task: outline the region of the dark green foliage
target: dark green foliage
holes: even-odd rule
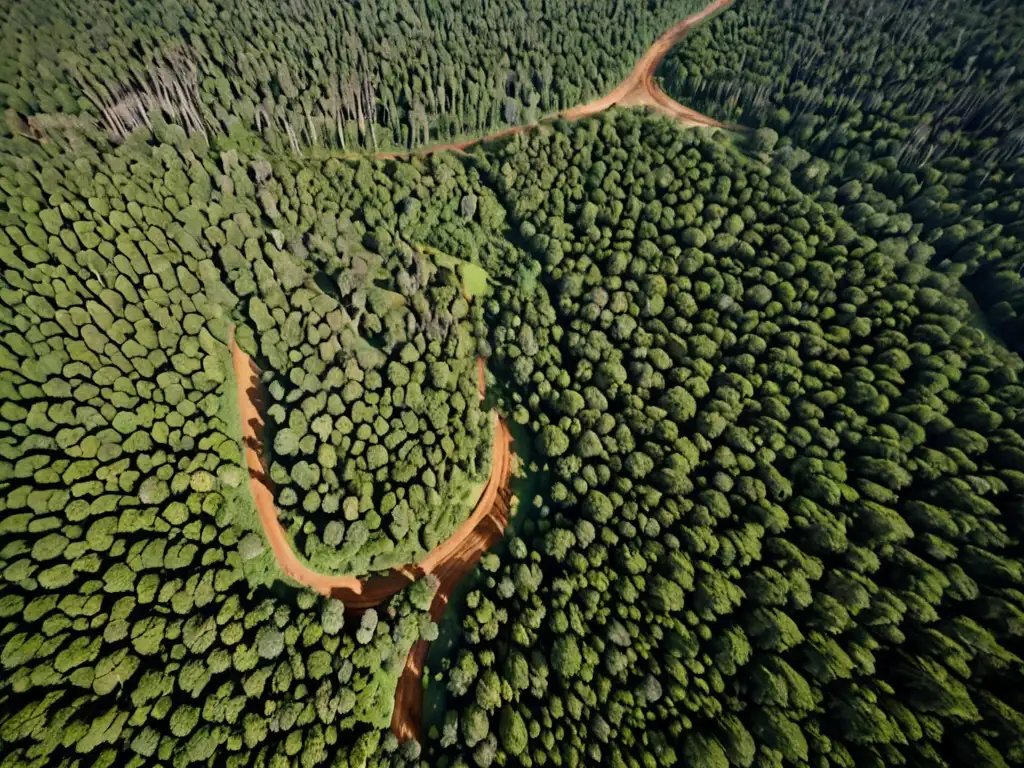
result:
[[[993,330],[1014,343],[1021,313],[1018,16],[1009,2],[903,3],[901,24],[889,23],[895,4],[741,1],[675,53],[663,71],[672,90],[726,105],[718,114],[760,128],[744,140],[687,132],[668,122],[624,112],[576,125],[555,124],[464,157],[445,153],[398,162],[331,156],[323,148],[414,144],[523,119],[573,103],[618,79],[639,49],[692,4],[444,8],[419,4],[168,4],[16,4],[8,8],[0,101],[9,109],[0,142],[0,754],[4,765],[446,766],[1017,765],[1024,763],[1024,581],[1020,535],[1024,466],[1022,362],[974,325],[961,286],[975,290]],[[456,602],[463,633],[428,683],[444,688],[446,714],[420,745],[386,736],[397,678],[413,643],[438,637],[427,616],[437,582],[425,578],[388,603],[346,619],[343,606],[295,589],[278,571],[249,503],[225,339],[229,324],[263,371],[267,474],[292,539],[316,568],[362,572],[413,561],[449,535],[469,512],[468,488],[489,470],[490,426],[477,395],[475,355],[492,356],[495,403],[526,432],[534,504]],[[160,74],[176,95],[144,117],[133,103]]]
[[[772,135],[784,137],[775,154],[799,186],[819,197],[826,208],[834,201],[849,221],[875,239],[900,247],[900,236],[920,226],[920,241],[907,255],[958,276],[977,297],[979,311],[1010,346],[1022,351],[1024,335],[1024,231],[1019,213],[1024,196],[1020,178],[1024,164],[1024,81],[1014,69],[1015,53],[1024,42],[1024,19],[1016,2],[983,0],[937,6],[927,2],[802,0],[798,2],[738,0],[731,9],[698,30],[666,60],[660,72],[676,98],[714,115],[757,128],[750,147],[759,152],[772,152]]]
[[[146,106],[175,122],[160,138],[179,147],[189,145],[189,134],[223,133],[233,145],[249,143],[249,132],[262,133],[271,147],[298,151],[300,147],[379,148],[424,144],[539,119],[606,93],[629,72],[635,61],[663,30],[700,7],[700,0],[660,0],[642,6],[606,1],[582,7],[563,2],[527,6],[511,0],[383,2],[369,6],[314,1],[297,6],[234,0],[215,6],[189,1],[171,6],[118,0],[95,8],[65,0],[43,6],[27,2],[10,3],[0,43],[6,60],[0,106],[39,129],[54,130],[83,125],[82,116],[98,117],[109,134],[122,140],[131,129],[151,123]],[[203,221],[187,203],[206,204],[214,180],[171,171],[163,177],[169,192],[182,202],[179,217],[194,237],[202,234]],[[272,195],[260,194],[260,206],[275,223],[288,218]],[[471,192],[457,201],[464,217],[473,217],[476,199]],[[48,232],[58,228],[60,219],[51,214],[41,219]],[[265,166],[254,167],[257,182],[265,175]],[[102,63],[93,53],[104,51]]]
[[[901,243],[879,242],[795,183],[768,154],[773,136],[759,134],[762,163],[719,141],[680,132],[668,123],[622,115],[511,141],[490,163],[497,185],[533,250],[560,253],[530,288],[502,286],[492,307],[492,344],[550,475],[550,515],[529,523],[466,603],[462,654],[445,674],[449,707],[458,709],[462,733],[428,743],[428,763],[490,760],[529,765],[962,765],[965,758],[1009,765],[1023,755],[1019,714],[1024,708],[1020,633],[1001,619],[1022,608],[1019,532],[1020,361],[970,325],[968,305],[950,292],[951,280],[906,257],[921,244],[919,230],[903,233]],[[484,719],[494,705],[492,671],[500,677],[502,694],[495,743]],[[537,346],[528,375],[520,375],[522,339]]]

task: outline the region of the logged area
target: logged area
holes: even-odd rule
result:
[[[1024,85],[1024,10],[1012,0],[544,0],[377,0],[372,3],[154,0],[6,0],[0,32],[0,613],[0,767],[251,768],[859,768],[863,765],[1010,768],[1024,764]]]

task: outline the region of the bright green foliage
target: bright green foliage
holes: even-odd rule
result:
[[[470,510],[466,492],[489,468],[490,421],[480,407],[477,389],[476,355],[484,334],[482,297],[467,304],[459,274],[432,249],[403,241],[424,234],[448,247],[455,241],[467,267],[481,257],[463,222],[436,226],[439,213],[460,203],[456,191],[472,184],[463,167],[438,159],[428,168],[405,166],[393,179],[361,160],[358,173],[337,163],[272,164],[256,161],[262,188],[271,189],[280,207],[304,212],[289,230],[292,241],[307,239],[315,248],[283,251],[277,236],[247,238],[243,255],[216,254],[238,294],[257,288],[248,308],[258,342],[255,358],[264,372],[268,420],[274,427],[269,471],[282,517],[312,565],[320,570],[360,574],[417,560],[450,535]],[[403,220],[401,233],[392,228],[411,186],[422,206],[421,219]],[[271,281],[285,269],[295,285]],[[343,226],[335,219],[339,205],[349,211]],[[445,177],[459,183],[438,188]]]
[[[0,666],[0,760],[8,764],[156,765],[160,764],[283,765],[293,758],[308,766],[374,760],[406,656],[419,635],[436,636],[427,614],[400,595],[385,604],[370,636],[357,640],[357,623],[345,624],[343,605],[284,585],[246,498],[249,492],[226,338],[228,323],[236,321],[242,342],[261,321],[276,332],[283,284],[296,289],[293,266],[275,251],[246,272],[266,289],[266,301],[249,303],[254,317],[229,315],[244,308],[246,263],[218,264],[218,240],[257,244],[274,238],[254,226],[246,190],[209,189],[209,171],[232,173],[231,160],[162,143],[129,143],[115,149],[96,136],[72,153],[3,136],[0,186],[16,165],[18,199],[52,201],[40,224],[5,191],[0,252],[0,534]],[[307,409],[287,402],[286,425],[276,436],[295,454],[306,451]],[[323,461],[300,460],[293,466],[296,486],[316,493],[331,462],[327,451]],[[206,195],[218,199],[184,214],[183,204]],[[295,300],[324,309],[324,295]],[[471,337],[462,339],[468,368],[474,346]],[[209,215],[198,236],[190,230]]]

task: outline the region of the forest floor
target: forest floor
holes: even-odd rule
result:
[[[702,10],[679,22],[658,38],[639,60],[629,75],[610,92],[604,96],[561,112],[546,116],[540,122],[562,119],[575,121],[589,117],[616,106],[625,107],[648,107],[689,127],[733,128],[676,102],[661,90],[654,78],[658,66],[671,49],[694,27],[732,4],[733,0],[715,0]],[[485,136],[453,142],[430,145],[408,152],[379,152],[376,157],[382,159],[400,159],[414,154],[427,155],[443,151],[462,151],[476,144],[495,140],[533,129],[536,123],[509,127]]]

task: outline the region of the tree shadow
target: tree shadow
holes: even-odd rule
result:
[[[250,404],[258,415],[248,420],[247,424],[252,433],[244,438],[244,445],[254,452],[258,459],[260,469],[250,466],[249,471],[250,478],[257,481],[272,492],[273,490],[268,473],[268,463],[266,455],[266,432],[263,414],[265,414],[266,396],[259,378],[261,372],[254,362],[249,360],[250,376],[249,385],[245,392]]]

